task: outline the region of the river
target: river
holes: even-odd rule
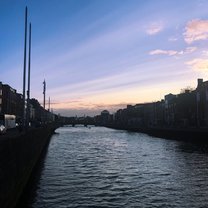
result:
[[[124,207],[128,208],[133,207],[149,208],[158,207],[176,207],[180,208],[185,207],[208,207],[208,147],[204,145],[195,144],[179,141],[169,140],[152,137],[145,134],[117,130],[101,127],[87,127],[78,126],[76,127],[63,127],[56,130],[57,134],[53,135],[44,159],[36,172],[35,176],[22,200],[20,207],[35,208],[88,208],[94,207],[119,208]]]

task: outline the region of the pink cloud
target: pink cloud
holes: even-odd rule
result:
[[[193,68],[195,70],[203,72],[208,71],[208,61],[207,59],[203,59],[198,58],[194,59],[190,61],[186,62],[186,65],[191,66],[191,68]]]
[[[151,24],[146,28],[146,33],[149,35],[154,35],[158,33],[163,30],[164,26],[163,25],[161,22],[155,22]]]
[[[70,106],[66,107],[62,106],[54,107],[53,109],[55,113],[61,113],[61,115],[70,116],[76,116],[74,115],[81,116],[85,115],[90,116],[94,116],[100,114],[102,110],[106,109],[110,111],[110,113],[115,113],[118,109],[126,107],[128,103],[107,104],[102,103],[94,104],[87,103],[89,104],[84,104],[77,106]],[[130,103],[133,104],[137,104],[135,103]]]
[[[207,40],[208,38],[208,20],[201,20],[195,19],[197,20],[193,20],[189,22],[188,22],[185,28],[184,36],[184,40],[189,44],[193,43],[195,41],[203,40]]]

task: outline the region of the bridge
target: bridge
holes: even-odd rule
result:
[[[74,127],[74,126],[79,125],[89,126],[90,125],[96,125],[96,123],[94,119],[95,118],[89,117],[67,117],[69,118],[65,118],[64,123],[66,125],[70,125]]]

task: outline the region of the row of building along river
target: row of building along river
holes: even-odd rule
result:
[[[157,138],[139,133],[133,133],[121,130],[117,130],[101,127],[84,127],[82,126],[70,127],[65,126],[56,130],[57,134],[53,135],[47,151],[35,173],[18,207],[24,207],[41,208],[45,207],[56,208],[69,208],[104,207],[108,208],[135,207],[176,207],[180,208],[185,207],[208,207],[208,147],[205,145]]]

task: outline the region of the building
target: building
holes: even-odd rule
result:
[[[197,125],[202,127],[204,126],[208,126],[208,81],[203,82],[203,79],[198,79],[198,84],[196,90],[196,99],[195,97],[197,104],[196,102],[197,119]]]
[[[0,115],[2,112],[2,97],[3,91],[2,86],[2,82],[0,82]]]
[[[101,124],[104,125],[108,124],[109,123],[110,115],[109,111],[105,110],[104,109],[101,113],[100,118],[101,120]]]
[[[175,104],[177,97],[177,96],[170,93],[164,96],[165,101],[164,110],[165,115],[164,120],[165,125],[172,126],[174,125],[175,121],[175,106],[176,108]]]
[[[15,89],[6,84],[2,84],[2,82],[0,82],[0,113],[3,114],[10,114],[18,116],[16,117],[21,117],[22,113],[22,109],[23,99],[21,94],[17,93]]]

